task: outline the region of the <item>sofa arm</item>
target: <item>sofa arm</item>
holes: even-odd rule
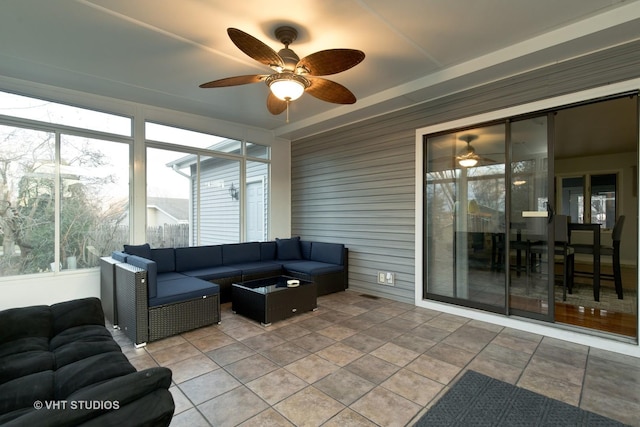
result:
[[[104,314],[100,300],[94,297],[72,300],[54,304],[50,306],[53,322],[53,334],[54,336],[65,330],[78,326],[96,325],[105,326]]]
[[[133,255],[127,256],[127,264],[143,269],[147,272],[147,280],[148,294],[150,298],[155,298],[157,295],[157,263],[153,260]]]
[[[168,425],[175,409],[175,405],[168,389],[171,383],[171,370],[163,367],[157,367],[120,376],[82,389],[70,395],[55,408],[48,409],[44,407],[39,410],[32,410],[15,419],[16,425],[78,426],[91,422],[103,425]],[[152,397],[153,402],[149,402],[148,397]],[[108,417],[109,423],[104,422]]]
[[[133,341],[136,346],[144,345],[148,341],[149,328],[147,278],[147,271],[141,268],[126,263],[116,264],[116,304],[118,315],[118,323],[121,330]]]

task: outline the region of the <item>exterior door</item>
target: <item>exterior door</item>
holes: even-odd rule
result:
[[[246,187],[246,225],[247,241],[261,241],[266,240],[265,229],[264,189],[264,183],[261,179],[260,181],[247,182]]]

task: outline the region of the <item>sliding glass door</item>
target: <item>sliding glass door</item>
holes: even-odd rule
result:
[[[438,300],[505,314],[511,313],[546,320],[553,320],[552,287],[553,255],[549,256],[549,224],[552,218],[553,207],[549,203],[551,167],[549,160],[547,115],[504,121],[472,128],[425,136],[425,202],[424,207],[425,253],[425,298]]]
[[[432,298],[497,312],[504,312],[506,308],[506,278],[504,273],[506,233],[505,167],[506,163],[505,140],[505,123],[428,136],[425,142],[426,163],[425,204],[425,216],[426,294]]]

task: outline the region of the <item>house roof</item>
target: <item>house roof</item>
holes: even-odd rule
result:
[[[392,2],[385,0],[301,0],[294,2],[223,1],[91,0],[3,0],[0,18],[0,75],[197,114],[272,131],[277,136],[292,139],[426,101],[481,84],[640,38],[640,0],[549,0],[523,1],[485,0],[403,0]],[[291,104],[288,124],[284,115],[272,116],[265,107],[268,90],[264,84],[211,89],[198,88],[201,83],[230,76],[269,73],[270,69],[245,55],[231,42],[225,30],[229,27],[240,28],[278,51],[282,46],[273,35],[275,27],[284,24],[296,26],[301,34],[290,46],[301,57],[324,49],[337,48],[362,49],[367,57],[353,69],[327,77],[349,88],[359,100],[353,105],[334,105],[306,95]]]
[[[156,197],[147,197],[147,208],[153,207],[164,212],[179,221],[188,221],[189,217],[189,200],[187,199],[174,198]]]

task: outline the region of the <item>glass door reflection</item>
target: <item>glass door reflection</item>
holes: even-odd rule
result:
[[[504,269],[505,232],[505,124],[499,124],[427,137],[426,141],[425,226],[425,274],[426,294],[431,298],[502,313],[506,312],[506,280]]]

